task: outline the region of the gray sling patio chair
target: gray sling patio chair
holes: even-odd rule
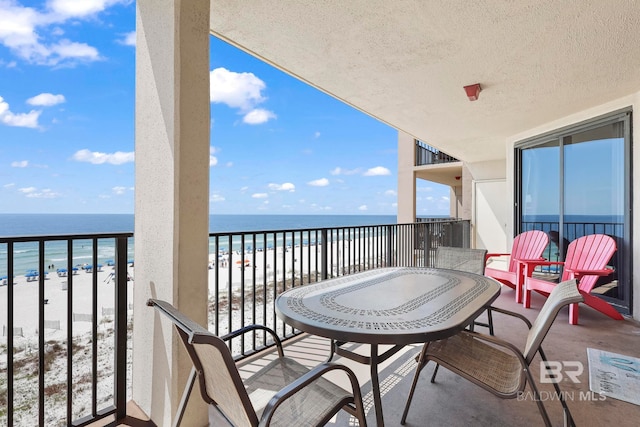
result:
[[[487,251],[486,249],[476,249],[440,246],[436,249],[435,262],[435,267],[461,271],[484,275]],[[487,323],[475,321],[469,326],[472,331],[475,326],[488,327],[490,335],[494,335],[493,324],[491,309],[487,309]]]
[[[539,353],[542,360],[546,363],[547,359],[542,349],[541,344],[561,308],[572,303],[582,302],[583,298],[577,288],[577,280],[570,280],[558,284],[551,293],[533,324],[523,315],[494,307],[494,311],[517,317],[525,322],[529,328],[525,346],[522,352],[514,345],[498,338],[469,331],[465,331],[446,339],[425,344],[418,358],[418,364],[401,422],[404,426],[421,370],[422,370],[430,359],[503,399],[515,398],[524,391],[527,381],[535,397],[540,395],[530,370],[530,365],[535,355]],[[564,420],[565,425],[575,426],[568,407],[557,383],[553,380],[553,385],[563,408]],[[550,420],[541,398],[535,398],[537,405],[546,426],[551,426]],[[435,370],[430,382],[435,382]]]
[[[345,366],[333,363],[324,363],[310,370],[292,359],[285,357],[280,339],[271,329],[258,325],[251,325],[221,337],[216,336],[184,315],[167,302],[150,298],[147,303],[172,321],[193,363],[192,369],[173,423],[174,427],[180,425],[189,396],[197,376],[202,396],[205,402],[212,405],[234,426],[250,427],[265,426],[320,426],[325,424],[343,408],[358,419],[360,427],[366,424],[359,383],[353,372]],[[248,379],[242,380],[226,341],[256,329],[270,334],[277,347],[278,357],[259,370]],[[330,371],[341,371],[348,377],[352,390],[348,392],[323,377]]]

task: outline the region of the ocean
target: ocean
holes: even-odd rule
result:
[[[134,232],[134,214],[0,214],[0,237],[48,236],[66,234]],[[340,227],[396,224],[396,215],[210,215],[209,233],[231,233]],[[16,243],[14,247],[14,273],[20,275],[31,269],[37,269],[38,243]],[[45,267],[52,266],[51,270],[67,266],[67,254],[66,241],[57,242],[47,242],[45,249]],[[92,241],[74,241],[73,256],[73,266],[92,262]],[[98,263],[106,263],[114,258],[115,252],[113,239],[105,239],[98,242]],[[0,277],[7,275],[7,244],[0,244]],[[211,253],[226,249],[222,245],[217,249],[211,238],[210,249]],[[133,239],[130,239],[128,258],[133,259]],[[266,245],[275,243],[267,241]],[[235,247],[237,242],[231,243]]]

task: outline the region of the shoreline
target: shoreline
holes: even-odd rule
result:
[[[294,277],[298,280],[303,276],[317,272],[321,258],[322,244],[308,244],[286,247],[268,248],[262,251],[243,253],[238,251],[209,254],[209,264],[202,267],[208,269],[208,291],[210,298],[217,292],[239,292],[246,285],[251,286],[255,282],[256,286],[266,285],[288,280]],[[69,277],[72,277],[72,318],[75,313],[75,320],[72,327],[74,336],[89,332],[91,328],[92,303],[94,299],[92,281],[93,274],[80,269],[77,274],[58,276],[55,271],[49,270],[44,281],[45,316],[45,338],[53,340],[66,339]],[[38,320],[39,278],[29,277],[25,274],[14,277],[13,294],[13,314],[14,336],[17,342],[22,339],[28,340],[37,337]],[[114,283],[111,279],[114,267],[105,265],[97,274],[96,298],[98,325],[109,322],[113,317],[115,302]],[[354,241],[350,251],[344,254],[342,245],[334,241],[328,253],[334,253],[332,269],[335,273],[343,267],[341,256],[351,265],[368,261],[357,255],[357,246],[365,242]],[[128,310],[132,307],[135,278],[134,267],[129,263],[127,271],[132,280],[128,282],[127,290]],[[0,307],[8,307],[8,285],[0,287]],[[0,325],[6,329],[8,310],[0,316]],[[6,331],[4,331],[0,343],[6,343]],[[216,290],[216,275],[218,285]]]

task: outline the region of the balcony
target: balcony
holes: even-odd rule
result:
[[[0,259],[0,266],[17,284],[0,288],[2,313],[0,321],[5,327],[0,347],[0,425],[102,425],[114,419],[134,426],[144,416],[130,400],[131,376],[130,326],[133,319],[130,306],[135,271],[129,255],[132,249],[131,234],[0,238],[0,247],[7,258]],[[280,291],[308,283],[370,269],[396,265],[432,266],[434,249],[451,241],[463,241],[468,229],[456,221],[302,230],[282,230],[210,235],[209,295],[209,329],[220,335],[249,323],[261,323],[273,327],[287,342],[286,354],[309,366],[322,362],[328,354],[328,342],[324,339],[299,333],[287,326],[274,315],[273,302]],[[437,384],[428,383],[429,367],[421,380],[419,398],[425,403],[413,405],[407,424],[421,425],[424,419],[434,420],[435,425],[464,423],[473,418],[481,425],[540,424],[534,402],[501,401],[469,384],[443,372]],[[640,331],[633,321],[615,322],[586,307],[582,310],[580,327],[568,326],[566,313],[560,314],[545,346],[550,360],[578,360],[586,366],[586,348],[591,346],[633,356],[635,339]],[[388,425],[397,425],[410,384],[417,346],[409,346],[381,366],[383,405]],[[621,426],[636,406],[611,399],[579,401],[580,392],[589,392],[586,371],[580,384],[563,384],[563,390],[575,391],[576,402],[569,402],[578,423],[594,420],[618,420]],[[260,336],[230,343],[243,372],[248,372],[265,357]],[[525,310],[515,304],[511,290],[506,289],[496,305],[521,312],[530,318],[534,318],[543,301],[534,299],[533,309]],[[36,278],[28,282],[16,268],[26,250],[37,254]],[[521,342],[525,331],[509,319],[496,319],[498,335]],[[367,367],[339,357],[340,362],[355,368],[363,387],[366,406],[371,409],[370,385]],[[47,265],[53,251],[65,253],[67,275]],[[88,254],[92,268],[81,269],[74,275],[74,260],[81,254]],[[334,425],[352,425],[346,415],[339,415]],[[554,420],[559,419],[559,411],[552,402],[548,405]],[[59,318],[51,318],[57,312],[63,313]],[[29,290],[26,301],[21,293]],[[454,406],[449,402],[466,402]],[[372,426],[374,416],[369,410]]]
[[[441,164],[446,163],[459,162],[459,160],[435,148],[428,145],[423,142],[416,140],[415,145],[416,154],[415,155],[415,166],[419,166]]]

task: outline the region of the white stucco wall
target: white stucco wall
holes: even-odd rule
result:
[[[209,82],[209,2],[195,2],[179,0],[137,0],[137,18],[135,142],[136,150],[135,251],[136,269],[134,293],[133,366],[132,373],[133,399],[158,426],[170,425],[175,414],[192,364],[170,321],[145,304],[149,297],[166,300],[199,324],[207,325],[208,277],[208,218],[210,121]],[[182,425],[207,425],[207,409],[195,385]]]
[[[397,223],[412,223],[415,221],[416,199],[415,195],[416,183],[416,179],[413,171],[415,163],[415,141],[414,137],[406,133],[398,131],[398,173],[397,206]]]

